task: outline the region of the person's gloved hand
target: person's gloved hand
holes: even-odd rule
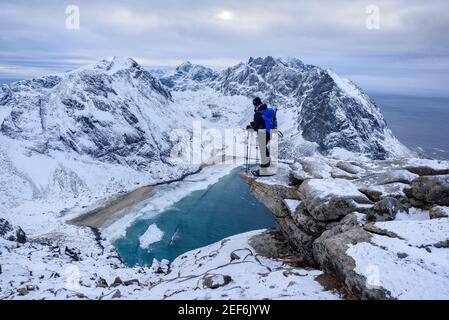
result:
[[[248,125],[246,128],[246,130],[252,130],[253,129],[252,126]]]

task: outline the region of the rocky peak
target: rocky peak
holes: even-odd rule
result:
[[[256,69],[260,73],[265,73],[270,71],[278,62],[279,61],[270,56],[268,56],[264,58],[260,57],[251,59],[248,61],[248,65]]]
[[[335,155],[344,150],[354,153],[363,154],[374,159],[409,156],[411,152],[396,139],[388,128],[381,112],[375,102],[351,81],[338,76],[335,72],[310,65],[305,65],[301,60],[294,58],[279,59],[269,56],[265,57],[252,57],[245,63],[240,63],[217,73],[188,63],[180,66],[177,73],[162,80],[165,85],[176,90],[198,90],[206,87],[210,87],[228,96],[262,97],[265,102],[279,110],[278,114],[280,129],[284,134],[284,139],[281,143],[280,150],[284,157],[290,158],[319,151],[323,153]]]
[[[210,68],[195,64],[190,63],[192,62],[187,61],[178,67],[176,70],[178,73],[190,78],[195,81],[201,81],[199,82],[206,80],[212,81],[215,75],[216,75],[214,71]]]
[[[181,72],[187,73],[192,69],[193,65],[190,61],[186,61],[184,62],[176,68],[176,71]]]
[[[195,64],[193,64],[189,61],[182,64],[176,68],[174,74],[168,74],[161,77],[160,80],[164,85],[172,89],[177,90],[194,90],[198,89],[198,84],[202,84],[206,85],[214,81],[217,75],[215,71],[210,68]]]
[[[293,68],[300,69],[302,69],[307,66],[299,59],[294,57],[289,57],[287,58],[283,58],[279,59],[280,62],[286,66]]]
[[[110,68],[118,69],[122,69],[139,68],[140,66],[134,59],[125,57],[120,57],[114,56],[110,63]]]
[[[40,152],[54,150],[86,154],[101,160],[117,163],[127,163],[134,167],[140,168],[160,159],[160,145],[162,132],[156,132],[158,127],[153,124],[163,118],[163,107],[171,103],[172,99],[170,92],[154,77],[133,59],[113,57],[112,61],[103,60],[95,64],[83,67],[61,75],[45,77],[11,84],[1,91],[0,101],[10,110],[1,121],[1,133],[13,139],[32,141]]]

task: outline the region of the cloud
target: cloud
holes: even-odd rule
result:
[[[147,66],[175,65],[186,60],[221,68],[246,59],[250,56],[295,56],[309,63],[331,68],[342,75],[355,77],[363,82],[362,86],[391,89],[390,85],[382,85],[381,79],[395,78],[406,87],[408,77],[416,78],[413,90],[424,89],[435,74],[435,81],[430,81],[441,90],[446,90],[437,75],[448,71],[449,51],[449,19],[446,13],[449,8],[447,0],[422,1],[418,0],[349,0],[331,1],[321,0],[309,1],[287,0],[274,1],[262,0],[230,1],[191,0],[135,1],[102,0],[94,1],[80,0],[76,2],[80,9],[80,30],[68,30],[65,26],[65,3],[54,0],[43,0],[36,2],[21,0],[3,0],[0,15],[0,63],[10,69],[0,69],[0,79],[18,70],[17,76],[36,76],[42,73],[38,70],[62,70],[116,55],[133,57]],[[380,10],[380,30],[366,29],[367,5],[376,5]]]
[[[59,70],[55,69],[50,69],[39,67],[16,66],[8,65],[0,65],[0,74],[2,74],[2,78],[7,79],[11,78],[12,79],[25,78],[43,76],[49,74],[59,73]]]

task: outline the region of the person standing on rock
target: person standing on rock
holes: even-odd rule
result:
[[[270,156],[269,143],[271,139],[272,130],[277,129],[276,111],[262,102],[261,98],[257,97],[253,99],[254,113],[254,119],[247,127],[251,134],[255,131],[258,135],[258,141],[261,160],[261,164],[259,169],[250,171],[256,176],[270,176],[275,174],[272,167],[272,160]]]

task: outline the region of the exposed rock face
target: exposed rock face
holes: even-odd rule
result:
[[[387,297],[385,291],[366,287],[366,278],[358,274],[354,271],[356,264],[353,258],[346,254],[347,248],[351,245],[362,242],[370,242],[372,235],[357,224],[357,218],[352,215],[348,215],[342,220],[340,224],[336,226],[332,229],[323,233],[313,244],[313,249],[314,257],[325,272],[338,277],[353,294],[365,299],[384,299]]]
[[[394,299],[404,297],[449,296],[449,290],[438,283],[449,281],[449,272],[446,267],[430,262],[441,258],[432,255],[449,253],[433,252],[431,247],[446,251],[449,240],[449,223],[447,207],[435,206],[429,212],[420,210],[422,202],[429,207],[435,204],[447,205],[448,193],[448,175],[436,175],[449,169],[449,162],[413,159],[407,160],[354,162],[338,161],[321,157],[300,159],[288,168],[283,166],[276,177],[258,178],[242,175],[254,194],[271,209],[283,233],[297,251],[297,256],[310,266],[318,266],[327,273],[339,279],[350,293],[364,299]],[[394,274],[403,272],[400,268],[421,270],[426,280],[414,286],[413,279],[402,276],[401,281]],[[425,292],[426,282],[435,284],[435,291]],[[433,273],[426,273],[427,264],[432,264]],[[434,174],[429,176],[418,176],[423,173]],[[384,270],[397,267],[399,270]]]
[[[402,212],[408,212],[408,208],[402,205],[399,200],[391,197],[387,197],[375,203],[373,207],[367,210],[367,221],[390,221],[396,218],[397,213]]]

